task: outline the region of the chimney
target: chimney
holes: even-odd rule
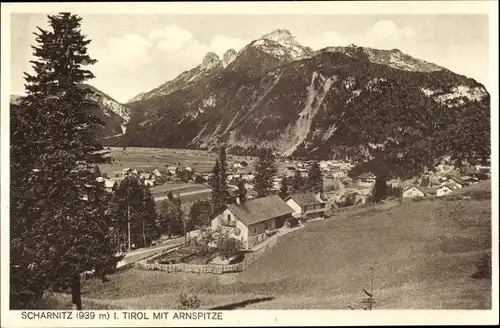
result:
[[[236,202],[238,205],[242,205],[240,204],[242,203],[241,200],[240,196],[237,196],[236,198]]]

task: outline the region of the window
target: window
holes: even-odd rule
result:
[[[229,214],[227,214],[227,220],[230,221],[231,219],[231,215]]]
[[[257,229],[255,227],[253,230],[254,235],[257,231]]]

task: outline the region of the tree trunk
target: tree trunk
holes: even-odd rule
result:
[[[143,234],[144,246],[146,249],[147,245],[146,242],[145,227],[145,221],[143,216],[142,221],[142,226]]]
[[[75,310],[82,310],[81,291],[80,277],[79,273],[75,273],[77,274],[73,274],[71,285],[71,289],[73,308]]]

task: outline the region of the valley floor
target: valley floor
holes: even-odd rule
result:
[[[110,276],[106,283],[91,279],[84,287],[84,308],[107,309],[172,309],[181,290],[195,294],[201,299],[203,309],[217,308],[224,309],[240,308],[251,309],[339,309],[360,308],[364,297],[363,290],[370,288],[370,267],[373,266],[375,309],[491,309],[491,242],[491,200],[435,200],[411,201],[389,208],[373,208],[362,211],[345,212],[326,220],[311,222],[304,228],[285,236],[280,244],[240,274],[216,276],[201,276],[186,274],[172,274],[132,269]],[[69,307],[71,301],[69,295],[58,295],[52,298],[50,307]]]

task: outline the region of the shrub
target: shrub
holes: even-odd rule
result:
[[[241,247],[241,243],[239,240],[232,238],[221,238],[218,243],[217,247],[219,254],[222,259],[226,259],[234,256],[238,254]]]
[[[182,292],[178,297],[176,301],[175,309],[178,310],[192,310],[200,308],[201,302],[196,295],[189,295]]]

